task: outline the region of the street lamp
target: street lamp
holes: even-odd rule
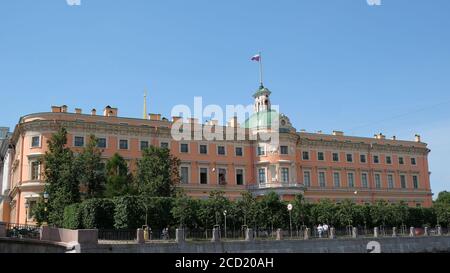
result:
[[[288,204],[287,208],[289,212],[290,220],[290,236],[292,239],[292,214],[291,216],[292,212],[291,214],[293,207],[293,205],[292,204]]]
[[[223,214],[224,216],[224,234],[225,232],[224,236],[226,240],[227,236],[227,232],[226,228],[227,228],[226,222],[227,218],[226,215],[227,217],[227,210],[224,210]]]
[[[48,219],[47,205],[49,198],[49,193],[45,192],[44,191],[43,196],[45,205],[44,209],[45,215],[45,221],[43,223],[44,226],[48,225],[47,221]]]
[[[27,225],[28,214],[28,210],[30,205],[28,198],[25,203],[25,225]]]

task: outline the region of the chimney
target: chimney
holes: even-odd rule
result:
[[[75,113],[78,114],[82,114],[82,109],[80,108],[75,108]]]
[[[379,139],[385,139],[386,138],[385,135],[384,135],[381,133],[378,134],[374,136],[376,137],[374,138]]]
[[[156,114],[150,113],[149,116],[149,120],[155,121],[159,121],[161,120],[161,116],[160,114]]]
[[[175,123],[182,119],[180,116],[173,116],[172,119],[172,123]]]
[[[421,136],[418,134],[416,134],[415,137],[415,141],[419,143],[421,142]]]
[[[61,111],[61,107],[57,106],[51,106],[52,113],[60,113]]]
[[[232,117],[228,123],[229,128],[230,127],[234,127],[233,128],[239,127],[238,120],[236,116]]]
[[[198,121],[200,121],[196,118],[189,118],[188,121],[188,123],[193,124],[198,124]]]
[[[67,105],[63,105],[62,107],[61,105],[61,112],[63,113],[67,113],[68,106]]]
[[[103,115],[109,117],[117,117],[118,111],[118,109],[117,108],[113,108],[109,105],[105,107]]]
[[[344,132],[340,131],[333,131],[333,136],[344,136]]]
[[[96,115],[96,109],[92,109],[91,111],[91,115],[94,116]]]

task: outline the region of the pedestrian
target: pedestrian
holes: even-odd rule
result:
[[[327,237],[330,235],[328,233],[329,227],[325,222],[323,225],[323,231],[325,236]]]
[[[323,227],[320,223],[317,228],[318,234],[319,234],[319,238],[322,238],[323,231]]]

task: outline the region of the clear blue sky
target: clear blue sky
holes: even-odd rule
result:
[[[343,130],[348,134],[370,137],[379,132],[404,139],[413,139],[415,133],[420,133],[431,149],[430,164],[433,191],[449,190],[450,176],[449,164],[450,146],[450,0],[382,0],[382,6],[369,6],[365,0],[189,0],[81,0],[81,6],[68,6],[65,0],[32,1],[28,0],[2,0],[0,6],[0,125],[13,127],[20,117],[28,113],[48,111],[51,105],[67,104],[72,109],[80,106],[85,112],[93,108],[101,109],[108,104],[119,108],[121,116],[142,117],[142,89],[149,87],[149,111],[169,116],[173,106],[180,103],[192,105],[194,96],[203,96],[204,104],[248,104],[252,102],[251,95],[258,86],[258,65],[249,61],[250,57],[262,49],[264,56],[266,86],[272,90],[272,103],[280,105],[280,110],[289,116],[297,129],[332,131]]]

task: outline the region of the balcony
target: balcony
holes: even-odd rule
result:
[[[278,194],[279,195],[292,195],[303,194],[305,188],[303,184],[297,183],[282,183],[275,182],[271,183],[262,183],[254,185],[249,185],[247,188],[252,194],[256,196],[260,195],[264,195],[272,191]]]

